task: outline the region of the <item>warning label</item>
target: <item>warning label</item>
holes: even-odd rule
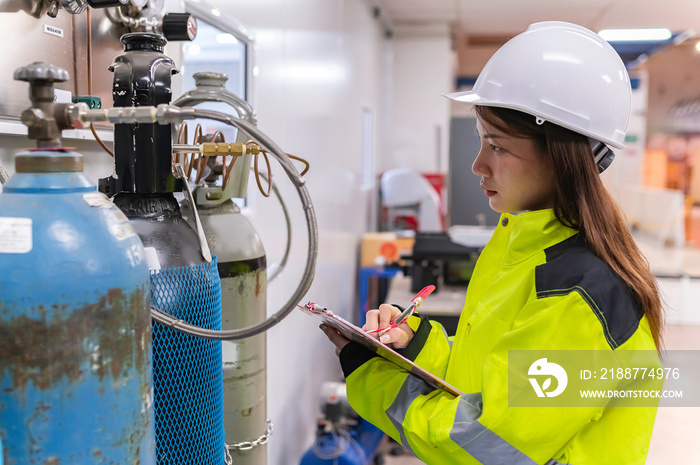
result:
[[[32,218],[27,218],[0,217],[0,253],[7,253],[22,254],[30,252],[33,246],[32,239]]]

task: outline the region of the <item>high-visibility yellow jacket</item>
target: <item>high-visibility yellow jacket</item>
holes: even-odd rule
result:
[[[648,322],[626,284],[587,247],[581,235],[557,221],[551,209],[516,214],[503,214],[492,238],[481,254],[469,285],[465,304],[455,337],[449,339],[439,324],[414,316],[409,323],[416,333],[403,354],[464,393],[458,397],[432,387],[355,343],[347,344],[340,354],[350,404],[361,416],[377,426],[428,464],[483,464],[496,465],[569,464],[574,465],[645,464],[657,407],[508,407],[508,350],[656,350]]]

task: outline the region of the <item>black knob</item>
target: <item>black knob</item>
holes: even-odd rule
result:
[[[86,0],[90,6],[94,8],[99,8],[116,7],[127,4],[130,0]]]
[[[195,17],[187,13],[167,13],[163,19],[162,32],[168,41],[181,41],[185,40],[190,41],[196,37],[197,31],[197,22]]]

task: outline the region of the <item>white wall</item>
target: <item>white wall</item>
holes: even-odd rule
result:
[[[396,31],[394,42],[394,92],[392,109],[393,125],[389,132],[391,136],[391,149],[387,157],[381,159],[381,171],[400,166],[406,166],[421,172],[446,172],[448,167],[449,139],[449,100],[440,95],[454,90],[452,80],[454,55],[451,49],[451,37],[447,26],[431,28],[403,28]]]

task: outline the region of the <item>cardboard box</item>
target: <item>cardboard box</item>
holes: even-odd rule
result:
[[[368,267],[378,266],[399,261],[401,255],[411,254],[415,240],[413,237],[403,237],[391,232],[364,233],[361,244],[361,267]]]

